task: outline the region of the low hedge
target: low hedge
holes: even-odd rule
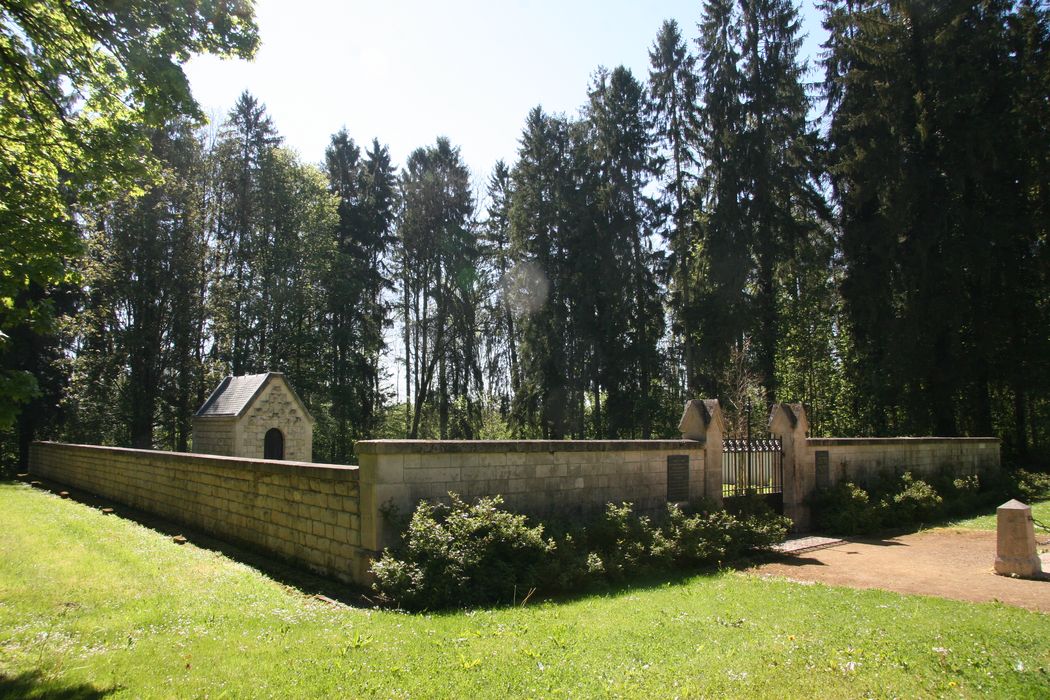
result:
[[[1019,470],[1004,473],[982,480],[976,475],[955,478],[948,469],[927,481],[916,478],[909,472],[862,487],[852,482],[841,482],[832,487],[818,490],[809,503],[817,529],[833,534],[848,535],[864,535],[884,530],[910,527],[951,517],[971,514],[981,508],[1015,498],[1028,502],[1050,497],[1050,475]]]
[[[671,503],[660,517],[654,518],[636,513],[631,503],[608,504],[602,516],[584,524],[531,524],[526,516],[505,511],[501,497],[483,498],[471,504],[450,493],[450,503],[419,503],[405,529],[399,549],[386,551],[372,566],[375,590],[387,603],[415,610],[517,602],[537,591],[547,595],[659,573],[723,564],[751,552],[766,550],[784,539],[792,522],[766,509],[737,515],[699,505],[687,511]]]

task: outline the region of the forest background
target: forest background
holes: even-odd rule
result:
[[[803,401],[815,435],[999,435],[1008,458],[1024,462],[1045,451],[1050,434],[1050,14],[1046,2],[924,2],[830,1],[819,4],[827,34],[814,84],[801,55],[799,9],[789,0],[706,0],[693,33],[668,20],[652,41],[648,76],[621,67],[596,69],[575,116],[532,109],[522,128],[516,160],[473,175],[448,138],[419,147],[399,167],[379,137],[359,145],[346,130],[333,134],[322,164],[310,164],[288,149],[260,99],[245,92],[219,125],[205,126],[178,64],[194,53],[250,56],[258,39],[248,5],[238,2],[115,5],[1,1],[0,224],[0,424],[6,460],[14,460],[33,438],[189,450],[192,414],[224,375],[283,370],[315,416],[314,461],[354,463],[353,441],[368,438],[640,438],[673,436],[686,398],[720,398],[736,431],[746,402]]]

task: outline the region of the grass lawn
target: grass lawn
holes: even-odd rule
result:
[[[759,579],[726,572],[528,607],[417,615],[335,606],[313,599],[221,554],[185,545],[137,524],[21,485],[0,484],[0,696],[31,697],[274,697],[896,697],[1050,697],[1050,616],[997,604],[975,604]]]
[[[952,521],[948,523],[948,526],[982,530],[996,530],[996,513],[994,507],[989,513],[972,518]],[[1032,508],[1032,517],[1046,525],[1050,526],[1050,499],[1029,504]],[[1036,526],[1036,536],[1038,540],[1046,539],[1050,534]]]

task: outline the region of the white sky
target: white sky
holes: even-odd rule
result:
[[[388,146],[399,169],[412,149],[433,143],[437,135],[447,136],[461,151],[477,182],[484,184],[496,160],[515,161],[518,140],[528,111],[539,103],[547,111],[574,114],[585,101],[590,76],[598,66],[627,65],[640,81],[648,77],[648,53],[663,19],[676,18],[688,42],[697,37],[701,0],[448,0],[441,2],[414,0],[259,0],[255,9],[262,43],[254,62],[222,61],[210,56],[196,57],[185,66],[196,99],[213,119],[223,120],[239,94],[246,88],[265,104],[285,142],[309,162],[320,162],[332,134],[344,126],[361,146],[375,137]],[[823,33],[811,0],[805,0],[804,30],[809,36],[803,54],[814,57]]]

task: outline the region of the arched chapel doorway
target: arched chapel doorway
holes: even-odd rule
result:
[[[280,430],[276,428],[272,428],[265,433],[264,444],[264,459],[273,460],[284,460],[284,437]]]

